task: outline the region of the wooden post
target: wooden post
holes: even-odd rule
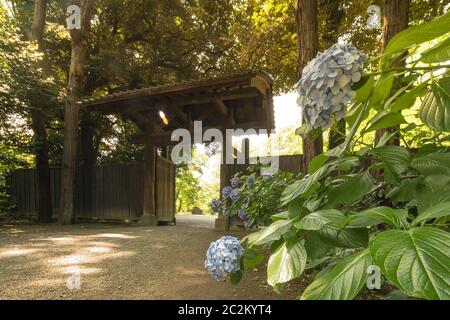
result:
[[[222,189],[229,185],[230,181],[229,172],[229,165],[226,164],[226,158],[227,150],[229,149],[227,144],[226,137],[226,126],[222,131],[223,138],[222,147],[222,155],[221,153],[222,162],[220,166],[220,197],[222,200]],[[225,216],[219,211],[218,217],[215,221],[215,229],[221,231],[228,231],[230,227],[230,218]]]
[[[156,149],[152,141],[151,134],[153,131],[154,127],[151,122],[146,125],[145,136],[145,143],[144,166],[144,179],[143,210],[143,215],[140,221],[140,224],[145,225],[150,225],[154,226],[157,225],[156,207],[155,196],[155,187],[156,165]],[[154,122],[154,117],[152,117],[152,118]]]

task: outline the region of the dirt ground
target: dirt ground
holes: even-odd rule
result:
[[[263,267],[246,272],[243,281],[235,287],[228,282],[217,282],[208,275],[204,267],[205,253],[210,243],[223,234],[213,230],[214,218],[209,216],[179,216],[176,226],[142,227],[125,225],[81,224],[70,226],[46,225],[33,225],[10,223],[0,223],[0,299],[292,299],[299,295],[298,289],[288,286],[282,295],[276,294],[265,282],[265,271]],[[77,288],[77,274],[80,274],[79,290]],[[243,233],[234,233],[235,236],[242,237]]]

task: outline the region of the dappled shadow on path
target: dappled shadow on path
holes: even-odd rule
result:
[[[211,242],[222,235],[204,226],[197,227],[180,219],[176,226],[154,227],[143,227],[100,225],[48,226],[23,226],[19,228],[0,228],[0,299],[7,299],[146,299],[245,299],[292,298],[296,296],[293,292],[283,296],[276,295],[263,281],[265,276],[264,270],[250,271],[241,285],[232,286],[227,282],[217,282],[210,278],[204,268],[205,251]],[[80,289],[71,289],[67,286],[68,280],[80,273]],[[18,230],[22,232],[9,233],[8,230]]]

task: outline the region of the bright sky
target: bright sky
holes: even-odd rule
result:
[[[288,127],[292,127],[301,123],[301,117],[300,108],[298,107],[296,102],[297,96],[297,92],[291,92],[274,97],[275,128],[276,132],[280,129]],[[202,184],[210,184],[219,180],[218,171],[220,160],[220,153],[210,157],[203,169],[203,174],[200,179]],[[267,136],[250,136],[250,145],[252,149],[256,149],[263,148],[267,140]],[[205,149],[201,146],[197,146],[197,150],[202,153]]]

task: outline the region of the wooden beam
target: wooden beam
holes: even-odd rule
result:
[[[228,113],[228,109],[226,105],[225,105],[223,101],[216,96],[212,99],[212,102],[215,107],[219,113],[225,117],[226,117],[227,113]]]
[[[145,142],[144,165],[143,207],[143,214],[141,219],[141,223],[147,225],[157,225],[155,191],[156,161],[156,149],[154,144],[152,140],[152,135],[154,128],[154,118],[146,125],[145,134]]]
[[[221,92],[222,93],[208,94],[200,93],[190,96],[180,96],[174,95],[175,99],[169,101],[167,97],[158,97],[158,102],[165,103],[170,106],[179,107],[201,104],[211,103],[216,97],[222,101],[228,101],[249,98],[262,96],[260,92],[257,88],[252,87],[248,87],[237,90]],[[135,98],[131,100],[128,100],[128,106],[124,107],[123,103],[111,101],[105,102],[100,105],[95,105],[89,106],[89,109],[100,112],[104,114],[125,113],[132,111],[140,111],[156,109],[155,101],[151,96],[145,97]]]

